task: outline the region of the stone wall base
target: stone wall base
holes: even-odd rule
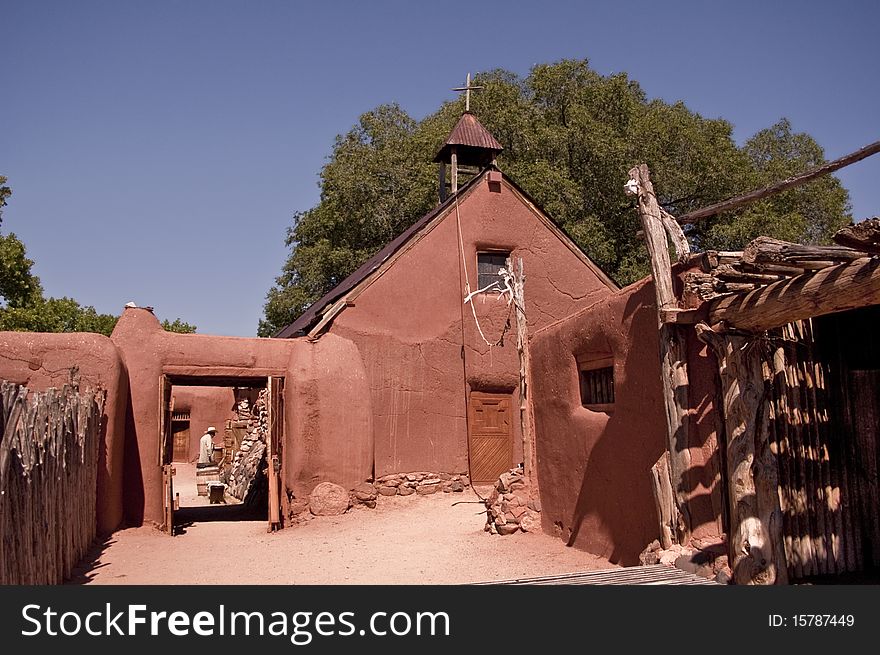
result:
[[[493,534],[508,535],[518,531],[529,532],[541,532],[540,499],[534,496],[525,478],[521,467],[517,467],[501,475],[485,502],[487,507],[487,522],[484,529]]]

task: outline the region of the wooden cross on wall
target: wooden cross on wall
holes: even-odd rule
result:
[[[470,101],[470,92],[473,90],[480,90],[485,87],[479,86],[471,86],[471,76],[468,72],[466,79],[466,84],[464,87],[452,88],[453,91],[465,92],[466,106],[466,111],[469,111]]]

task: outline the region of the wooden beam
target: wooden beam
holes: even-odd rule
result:
[[[831,266],[837,263],[851,261],[868,256],[866,252],[839,245],[824,246],[804,245],[780,240],[765,236],[760,236],[748,244],[742,253],[742,262],[760,268],[760,264],[784,264],[801,267],[812,262],[829,262]]]
[[[705,318],[700,308],[694,309],[672,309],[660,310],[660,320],[664,323],[669,323],[685,325],[692,325]]]
[[[732,210],[759,200],[807,183],[817,178],[828,174],[880,152],[880,140],[850,154],[806,172],[786,179],[770,186],[735,197],[680,216],[677,221],[682,224],[691,223],[723,212]]]
[[[680,225],[673,216],[658,206],[658,211],[661,222],[670,239],[673,243],[677,256],[677,261],[682,264],[686,264],[690,257],[690,245]]]
[[[875,217],[840,229],[832,238],[835,243],[867,252],[873,254],[880,254],[880,217]]]
[[[782,531],[783,523],[778,494],[778,467],[769,443],[769,417],[764,366],[760,345],[754,338],[715,333],[704,323],[696,325],[697,335],[713,349],[718,359],[723,398],[723,410],[726,438],[725,443],[730,521],[728,538],[729,562],[736,583],[756,585],[788,584],[787,569]]]
[[[714,324],[722,321],[738,329],[753,332],[762,332],[794,321],[880,303],[880,258],[861,258],[851,263],[834,266],[774,283],[747,293],[723,297],[711,302],[709,308],[709,323]]]
[[[658,316],[661,376],[664,393],[664,405],[667,422],[667,449],[669,453],[669,477],[674,491],[677,516],[673,517],[679,543],[685,543],[690,537],[691,529],[689,513],[687,508],[688,494],[688,472],[690,465],[687,406],[688,402],[688,380],[685,337],[681,327],[663,320],[679,309],[673,287],[666,229],[664,228],[661,211],[654,192],[647,166],[643,164],[628,171],[631,183],[635,181],[639,213],[649,255],[654,283]]]

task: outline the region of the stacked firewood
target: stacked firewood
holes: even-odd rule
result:
[[[787,278],[872,256],[880,255],[880,218],[872,218],[842,229],[832,238],[837,245],[818,246],[797,244],[762,236],[753,241],[742,251],[706,251],[700,255],[700,272],[685,273],[685,296],[695,303],[711,300],[725,294],[750,291]]]
[[[225,471],[223,476],[227,485],[227,493],[240,500],[245,501],[254,496],[262,494],[265,485],[266,453],[266,437],[268,430],[268,410],[266,402],[267,390],[262,390],[253,406],[245,399],[236,404],[236,421],[246,422],[247,428],[239,446],[233,457],[231,466]]]

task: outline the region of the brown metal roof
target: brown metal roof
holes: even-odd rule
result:
[[[475,176],[455,193],[450,195],[445,202],[439,205],[420,218],[411,226],[379,251],[340,283],[312,305],[292,323],[272,336],[279,338],[292,338],[306,333],[317,320],[321,312],[331,304],[350,291],[378,268],[401,247],[409,241],[412,236],[448,207],[453,204],[456,198],[476,184],[483,177],[483,173]]]
[[[435,163],[445,159],[446,152],[450,146],[465,146],[493,150],[496,154],[502,151],[503,147],[493,136],[477,119],[471,112],[465,112],[461,117],[435,158]]]

